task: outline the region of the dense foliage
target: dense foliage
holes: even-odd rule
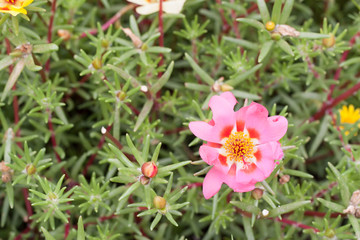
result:
[[[138,15],[135,4],[126,1],[92,0],[56,0],[16,1],[0,0],[0,87],[1,91],[0,114],[2,144],[0,148],[0,239],[264,239],[360,239],[359,210],[360,195],[359,160],[360,93],[359,70],[360,1],[262,0],[187,0],[180,13],[157,12],[147,15]],[[190,121],[210,121],[212,117],[208,105],[210,97],[230,90],[238,100],[236,109],[255,101],[265,106],[271,115],[285,116],[289,123],[288,131],[280,141],[285,155],[271,175],[251,192],[237,193],[224,184],[218,194],[208,200],[204,198],[201,186],[204,177],[211,167],[201,160],[198,150],[203,141],[194,136],[187,127]],[[9,12],[3,6],[24,3],[23,8]]]

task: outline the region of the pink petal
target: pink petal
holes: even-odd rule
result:
[[[285,134],[287,130],[288,126],[288,122],[286,118],[282,116],[272,116],[267,119],[268,125],[268,126],[264,132],[261,137],[261,142],[276,141],[280,140]]]
[[[218,149],[210,146],[206,144],[204,144],[200,147],[199,152],[201,157],[206,163],[213,166],[217,159],[218,161],[219,154]]]
[[[255,138],[260,139],[260,134],[264,132],[265,131],[268,125],[267,119],[268,117],[268,112],[266,108],[260,104],[254,102],[249,105],[249,107],[246,112],[245,127],[249,132],[251,138]]]
[[[236,102],[233,101],[231,102],[228,101],[227,98],[220,96],[214,96],[210,99],[209,103],[209,107],[211,108],[213,115],[213,119],[217,128],[222,129],[228,127],[234,127],[235,123],[235,119],[234,106]]]
[[[251,182],[259,182],[264,180],[265,178],[263,171],[260,169],[254,164],[253,163],[253,167],[249,169],[239,169],[236,173],[236,182],[244,184],[247,184]]]
[[[203,194],[206,199],[208,199],[215,195],[220,189],[223,182],[224,175],[214,167],[210,169],[210,170],[205,177],[203,183]]]
[[[266,179],[271,173],[272,173],[275,167],[275,160],[281,159],[281,158],[283,154],[279,143],[277,142],[267,142],[269,143],[262,144],[258,146],[258,151],[260,151],[261,155],[256,164],[258,167],[263,173]]]
[[[228,91],[229,92],[225,92],[220,95],[220,97],[221,97],[228,101],[230,105],[234,107],[236,105],[237,101],[235,97],[232,93]]]
[[[238,110],[235,114],[236,115],[236,119],[237,131],[244,131],[245,121],[246,117],[246,113],[249,107],[250,106],[245,106],[247,107],[243,107]]]
[[[255,187],[256,182],[250,182],[245,184],[240,182],[237,182],[235,179],[235,177],[231,177],[229,176],[225,179],[224,183],[225,183],[236,192],[247,192],[253,190]]]
[[[202,121],[194,121],[189,123],[189,128],[194,135],[199,138],[203,140],[211,142],[218,143],[220,142],[219,132],[214,129],[214,127],[207,123]]]

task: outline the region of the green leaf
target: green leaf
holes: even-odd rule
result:
[[[275,2],[273,6],[271,17],[271,20],[276,24],[278,24],[280,20],[281,9],[282,5],[282,0],[275,0]]]
[[[210,85],[213,85],[215,81],[215,80],[210,77],[211,76],[207,74],[193,59],[193,58],[186,53],[185,54],[185,58],[190,64],[194,71],[199,75],[201,79]]]
[[[8,198],[10,208],[12,209],[14,205],[14,190],[11,182],[12,181],[6,183],[6,194]]]
[[[150,227],[151,232],[156,226],[160,220],[162,216],[162,214],[158,213],[157,214],[152,223]]]
[[[185,87],[193,90],[204,92],[210,92],[211,90],[211,88],[207,85],[193,83],[185,82]]]
[[[12,16],[12,22],[13,30],[16,36],[20,35],[19,34],[19,25],[18,18],[14,16]]]
[[[136,132],[143,122],[150,112],[154,103],[155,102],[151,99],[148,99],[145,103],[138,117],[135,125],[134,130]]]
[[[44,235],[46,240],[54,240],[56,239],[52,236],[51,235],[44,227],[41,227],[41,231],[42,231]]]
[[[322,142],[327,132],[328,126],[328,125],[330,118],[329,116],[325,116],[323,119],[319,129],[313,142],[312,143],[312,144],[309,151],[309,156],[313,156],[313,155],[316,151]]]
[[[190,161],[183,161],[185,162],[181,162],[165,166],[166,167],[159,168],[158,172],[158,176],[166,176],[170,174],[172,173],[170,172],[176,169],[184,166],[192,162]]]
[[[312,175],[305,172],[291,169],[285,169],[282,171],[284,174],[288,174],[294,176],[306,178],[313,178],[313,176]]]
[[[346,67],[346,66],[358,63],[360,63],[360,57],[354,57],[345,61],[340,64],[340,67]]]
[[[4,58],[0,60],[0,71],[5,68],[9,66],[14,62],[12,57],[11,56],[8,56],[4,57]]]
[[[247,239],[248,240],[255,240],[254,233],[253,235],[253,230],[250,223],[250,218],[246,217],[248,216],[243,215],[243,218],[242,216],[244,226],[245,232]]]
[[[139,181],[133,184],[123,193],[119,199],[119,201],[122,201],[123,199],[127,199],[130,195],[131,194],[142,184]]]
[[[173,225],[177,227],[178,225],[176,221],[174,219],[170,212],[166,212],[165,217],[166,215],[166,217]]]
[[[126,139],[127,143],[130,148],[133,155],[141,167],[144,162],[144,158],[143,160],[142,156],[133,143],[129,135],[130,134],[126,134]]]
[[[328,38],[331,36],[327,34],[323,34],[308,32],[300,32],[299,38],[312,39],[317,39]]]
[[[331,164],[333,163],[328,162],[328,166],[329,166],[332,172],[333,172],[337,179],[339,184],[340,192],[343,204],[345,205],[349,203],[350,197],[350,192],[349,188],[344,179],[342,174]]]
[[[235,87],[236,86],[242,82],[244,80],[248,78],[252,75],[256,73],[262,66],[262,64],[258,64],[250,69],[238,75],[234,78],[227,81],[225,83]],[[255,100],[260,99],[259,96],[253,94],[247,93],[248,95],[252,95],[252,97],[244,97],[246,98],[250,98]],[[239,95],[246,92],[244,92],[239,90],[234,90],[233,92],[235,96],[235,92],[239,93]]]
[[[107,68],[111,69],[120,75],[124,80],[128,81],[130,78],[131,85],[136,88],[137,87],[141,86],[141,85],[135,78],[125,71],[113,65],[108,64],[107,67]]]
[[[249,212],[257,215],[258,214],[259,214],[261,210],[252,203],[236,201],[230,201],[231,204],[247,212]]]
[[[286,22],[289,17],[292,10],[294,4],[294,0],[286,0],[281,14],[280,21],[277,23],[282,24],[286,23]]]
[[[158,81],[150,88],[150,92],[153,94],[156,94],[166,83],[169,79],[173,70],[174,65],[174,61],[172,61],[168,67],[166,71]]]
[[[326,207],[333,211],[343,213],[344,208],[345,210],[344,206],[341,205],[333,202],[331,202],[321,198],[318,198],[316,199]]]
[[[5,101],[4,100],[11,89],[15,84],[24,68],[25,64],[25,59],[23,58],[21,58],[15,66],[6,84],[3,92],[1,97],[1,101]]]
[[[358,239],[360,239],[360,231],[359,220],[353,215],[349,214],[348,217],[349,220],[352,226],[354,231],[355,231],[356,237]]]
[[[242,39],[234,38],[232,37],[224,36],[223,39],[230,42],[234,43],[242,47],[247,48],[253,50],[258,50],[258,45],[259,44],[255,43]]]
[[[272,48],[274,44],[274,41],[272,40],[268,40],[270,41],[265,42],[262,47],[260,51],[259,57],[258,60],[260,62],[262,62],[263,59],[266,58]]]
[[[80,216],[78,220],[78,227],[77,236],[77,240],[85,240],[85,236],[84,227],[82,219],[82,216]]]
[[[236,21],[247,24],[256,28],[260,30],[265,30],[265,28],[264,24],[254,19],[246,18],[237,18]]]
[[[258,8],[260,12],[261,17],[264,24],[268,22],[269,20],[270,22],[270,15],[268,9],[266,5],[266,2],[263,0],[257,0]]]
[[[291,47],[285,40],[281,39],[278,41],[277,42],[278,46],[285,52],[290,55],[293,56],[294,56],[294,54],[291,48]]]
[[[58,51],[59,47],[55,44],[54,43],[51,43],[47,44],[42,44],[34,45],[33,48],[33,52],[36,53],[45,53],[54,51]]]
[[[287,204],[281,206],[270,210],[268,216],[271,217],[279,216],[285,213],[287,213],[295,210],[300,208],[305,205],[309,204],[312,202],[309,200],[305,201],[300,201]]]

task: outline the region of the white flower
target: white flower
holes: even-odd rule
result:
[[[159,0],[128,0],[128,2],[134,3],[140,6],[135,9],[138,14],[145,15],[151,14],[159,11]],[[162,4],[163,11],[167,13],[176,14],[180,13],[186,0],[163,0],[163,6]]]

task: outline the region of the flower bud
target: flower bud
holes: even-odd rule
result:
[[[10,171],[10,167],[6,166],[5,162],[3,161],[1,161],[0,164],[0,172],[9,172]]]
[[[227,84],[222,84],[220,87],[221,91],[224,92],[233,90],[233,87]]]
[[[271,31],[273,31],[274,30],[276,25],[275,24],[273,21],[268,21],[265,25],[266,30]]]
[[[108,40],[106,39],[102,39],[101,42],[101,46],[104,48],[108,48],[110,44]]]
[[[146,43],[141,45],[141,50],[144,51],[148,50],[148,45]]]
[[[290,176],[288,175],[284,175],[280,177],[282,178],[279,179],[279,181],[280,184],[284,184],[288,182],[289,182],[290,178]]]
[[[49,200],[53,200],[57,199],[57,195],[55,193],[51,192],[49,192],[48,195]]]
[[[1,178],[2,180],[2,182],[6,183],[11,181],[12,177],[11,173],[9,172],[5,172],[7,173],[3,173]]]
[[[263,194],[263,190],[259,188],[255,188],[252,192],[252,197],[256,200],[258,200],[262,198]]]
[[[146,177],[151,178],[155,177],[158,171],[157,165],[153,162],[147,162],[143,164],[141,168],[142,174]]]
[[[140,182],[142,185],[146,185],[149,184],[150,180],[151,179],[145,176],[141,176],[140,178]]]
[[[267,217],[269,215],[269,211],[267,209],[263,209],[261,213],[261,214],[263,217]]]
[[[126,92],[120,91],[116,94],[116,95],[119,100],[122,101],[126,98],[127,94],[126,96]]]
[[[93,68],[97,70],[101,68],[102,66],[101,60],[97,58],[92,61],[92,66],[95,67]]]
[[[326,38],[322,39],[322,45],[327,48],[333,47],[335,44],[335,36],[332,34],[331,33],[329,38]]]
[[[276,41],[279,41],[281,38],[281,34],[276,32],[272,33],[271,34],[271,38]]]
[[[35,174],[37,169],[36,168],[33,164],[28,165],[26,167],[26,171],[28,175],[31,175]]]
[[[68,41],[71,37],[71,33],[67,30],[63,29],[59,29],[57,32],[57,35],[65,41]]]
[[[156,209],[160,209],[161,210],[165,208],[166,206],[166,201],[163,197],[157,196],[153,199],[154,208],[155,207]]]
[[[336,234],[334,230],[332,229],[327,229],[325,232],[325,236],[329,238],[333,238],[335,235]]]

